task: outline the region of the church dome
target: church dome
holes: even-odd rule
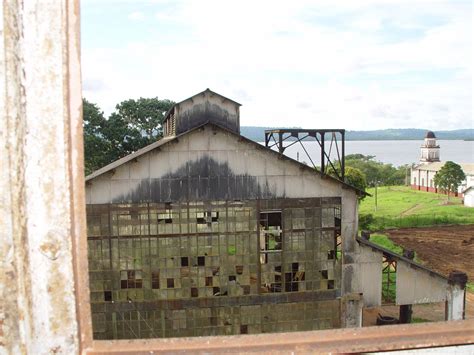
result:
[[[434,132],[430,131],[427,131],[425,138],[436,138]]]

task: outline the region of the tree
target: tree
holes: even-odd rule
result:
[[[108,164],[156,141],[162,136],[162,125],[166,113],[175,103],[169,100],[160,100],[156,98],[141,98],[137,100],[130,99],[122,102],[116,106],[116,111],[106,119],[98,107],[84,99],[83,104],[85,159],[86,175]]]
[[[350,167],[345,167],[345,174],[344,181],[348,184],[352,186],[357,188],[362,191],[366,191],[367,186],[367,182],[365,174],[360,170],[356,168]],[[340,168],[336,167],[337,174],[334,170],[329,170],[329,175],[339,179],[338,176],[340,176]],[[365,196],[359,197],[359,201],[365,198]]]
[[[367,183],[365,174],[361,171],[359,169],[351,167],[347,167],[346,169],[345,167],[345,182],[352,186],[356,187],[357,188],[362,191],[365,191],[367,187]],[[364,196],[363,196],[358,199],[361,200],[366,197]]]
[[[375,157],[370,155],[356,154],[346,155],[345,162],[345,166],[359,169],[366,177],[367,185],[373,187],[377,185],[401,185],[405,183],[406,170],[406,166],[404,166],[397,168],[390,164],[386,164],[374,160]]]
[[[85,99],[83,99],[83,120],[84,142],[85,168],[86,175],[103,166],[108,163],[108,153],[110,150],[110,144],[104,135],[104,129],[107,123],[103,113],[96,104],[91,103]]]
[[[126,125],[128,130],[132,133],[129,137],[129,142],[132,148],[141,147],[145,146],[157,140],[157,138],[162,136],[162,127],[163,121],[167,112],[174,104],[174,102],[166,99],[161,101],[157,97],[153,98],[139,98],[138,100],[130,99],[122,102],[116,106],[116,115],[122,119]]]
[[[451,161],[447,161],[443,166],[436,174],[434,178],[434,183],[436,187],[443,191],[447,193],[447,198],[449,202],[449,193],[452,192],[452,193],[456,192],[461,182],[467,178],[461,167],[457,164]]]

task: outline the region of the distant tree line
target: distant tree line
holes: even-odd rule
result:
[[[427,129],[382,129],[384,130],[360,131],[356,131],[346,130],[345,135],[346,141],[355,141],[368,140],[372,141],[389,140],[423,140],[426,133]],[[474,140],[474,129],[470,128],[447,131],[436,131],[436,138],[443,140]],[[250,139],[260,142],[264,142],[264,131],[269,129],[288,128],[302,128],[300,127],[268,127],[246,126],[241,126],[241,134]],[[290,137],[287,141],[291,141],[295,138]]]
[[[88,174],[112,162],[154,142],[162,136],[162,125],[166,112],[173,106],[174,102],[169,100],[161,100],[157,98],[139,98],[138,100],[130,99],[117,104],[113,113],[107,119],[102,110],[95,104],[83,99],[83,118],[85,161],[85,172]]]
[[[345,166],[357,169],[365,175],[368,188],[369,187],[379,186],[402,185],[406,183],[407,176],[409,173],[410,165],[403,165],[399,167],[395,167],[391,164],[387,164],[375,160],[375,156],[359,154],[350,154],[345,157]]]
[[[345,182],[363,191],[364,191],[369,187],[379,186],[400,185],[405,184],[410,167],[408,164],[397,168],[391,164],[387,164],[374,160],[375,156],[359,154],[350,154],[345,157]],[[331,175],[338,176],[334,173],[330,172]],[[362,200],[363,196],[359,198]]]

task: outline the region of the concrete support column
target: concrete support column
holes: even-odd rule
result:
[[[465,288],[467,281],[467,276],[464,272],[454,271],[449,276],[449,282],[446,305],[446,320],[460,320],[464,319],[465,301]]]
[[[411,323],[412,319],[412,306],[411,304],[409,305],[400,305],[399,310],[399,321],[402,325],[403,324]],[[413,260],[415,256],[415,252],[412,250],[404,249],[403,252],[403,256],[411,260]]]
[[[359,293],[354,293],[345,295],[341,299],[342,307],[341,318],[341,325],[343,328],[347,328],[362,327],[363,296]]]

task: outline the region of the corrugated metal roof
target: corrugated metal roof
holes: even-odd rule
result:
[[[169,136],[161,139],[156,142],[151,144],[108,165],[94,172],[86,177],[85,181],[87,182],[132,160],[139,157],[144,154],[149,152],[175,140],[177,140],[181,137],[202,128],[203,127],[209,125],[237,137],[241,140],[255,146],[256,149],[263,149],[276,156],[274,158],[283,159],[298,164],[300,168],[310,171],[313,173],[323,175],[325,179],[328,179],[343,185],[355,191],[360,196],[366,195],[370,196],[369,194],[351,185],[341,181],[329,175],[323,174],[319,171],[289,157],[264,146],[237,133],[220,126],[214,123],[209,122],[196,127],[177,136]]]

